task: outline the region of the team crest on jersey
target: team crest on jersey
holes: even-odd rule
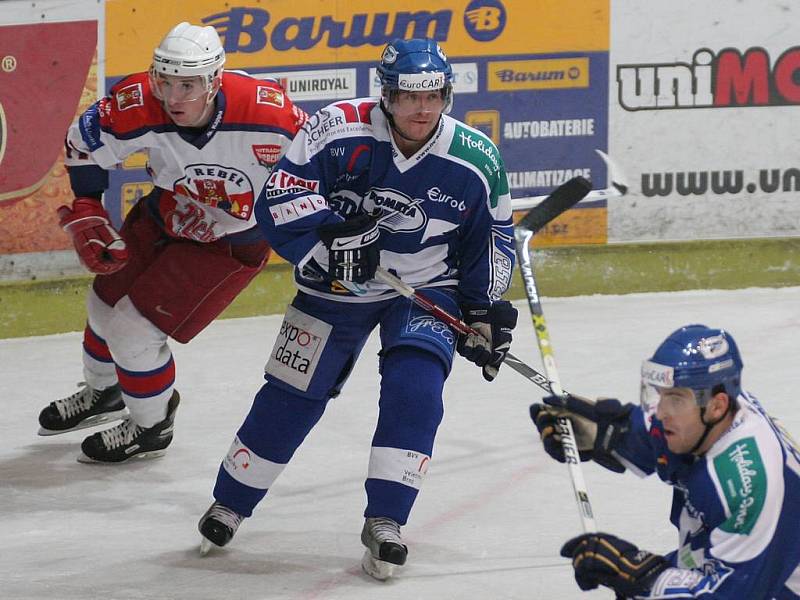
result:
[[[237,218],[245,220],[249,219],[252,214],[254,203],[254,197],[253,186],[248,176],[240,170],[230,167],[213,164],[193,164],[187,166],[184,171],[184,176],[176,181],[173,187],[176,194],[185,196],[210,207],[221,209]]]
[[[281,108],[284,106],[284,96],[281,91],[271,87],[265,86],[257,86],[257,95],[256,102],[259,104],[263,104],[275,106]]]
[[[144,105],[144,101],[141,83],[135,83],[119,89],[116,94],[116,100],[119,111],[122,111],[137,107]]]
[[[281,156],[281,146],[276,144],[254,144],[252,147],[253,152],[257,160],[261,165],[270,169],[278,162]]]
[[[373,214],[379,211],[378,222],[381,228],[397,232],[411,232],[420,230],[427,224],[428,218],[421,206],[422,199],[413,199],[396,190],[385,188],[371,188],[364,198],[362,207],[367,212]]]

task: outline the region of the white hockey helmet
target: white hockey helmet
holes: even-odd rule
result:
[[[200,76],[209,96],[207,100],[211,100],[216,92],[216,82],[221,76],[225,58],[225,53],[215,27],[193,25],[186,22],[181,22],[169,31],[154,51],[152,65],[150,71],[152,77],[157,80],[159,76],[190,77]]]

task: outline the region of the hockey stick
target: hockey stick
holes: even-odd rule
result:
[[[576,177],[559,187],[524,217],[523,221],[528,229],[532,227],[540,228],[548,222],[575,204],[586,195],[592,184],[582,177]],[[466,335],[480,335],[476,330],[441,308],[423,294],[379,266],[376,271],[375,278],[382,282],[447,324],[459,333]],[[503,362],[551,395],[560,396],[565,394],[559,385],[558,391],[554,390],[548,377],[535,369],[510,353],[507,353]]]
[[[477,331],[439,306],[415,289],[379,266],[374,277],[390,287],[451,327],[459,333],[466,335],[481,335]],[[551,395],[555,393],[547,377],[508,352],[503,362]]]
[[[618,165],[605,153],[598,149],[594,150],[599,154],[607,166],[608,179],[610,180],[610,185],[604,189],[590,191],[585,198],[588,200],[597,200],[625,196],[629,189],[625,179],[624,174]],[[536,196],[512,200],[512,210],[524,210],[534,208],[551,196],[549,195],[544,196]]]
[[[515,227],[515,247],[520,271],[542,360],[553,394],[567,400],[561,385],[539,295],[534,277],[530,256],[529,243],[534,233],[559,214],[590,194],[591,184],[583,177],[577,177],[564,184],[556,190],[538,206],[530,211]],[[567,417],[559,417],[556,422],[570,476],[583,527],[585,533],[593,532],[597,530],[587,488],[580,463],[578,450],[571,422]]]

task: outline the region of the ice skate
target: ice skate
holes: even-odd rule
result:
[[[382,517],[366,518],[361,535],[362,544],[367,548],[362,559],[362,569],[370,576],[381,581],[389,579],[393,574],[396,566],[405,564],[407,556],[407,547],[401,543],[400,526],[393,519]]]
[[[52,402],[40,412],[39,419],[40,428],[37,435],[44,436],[55,435],[95,426],[124,418],[127,414],[118,383],[103,390],[95,389],[81,381],[79,390],[70,396]]]
[[[205,556],[214,546],[219,547],[225,546],[233,537],[242,521],[245,517],[237,513],[233,510],[215,501],[201,518],[198,524],[198,529],[202,536],[200,548],[201,555]]]
[[[167,416],[164,420],[150,428],[143,428],[137,425],[130,417],[126,418],[119,424],[109,429],[94,434],[86,438],[81,445],[82,454],[78,456],[78,461],[86,463],[119,463],[134,458],[153,458],[162,456],[172,440],[173,432],[174,416],[180,400],[179,393],[175,390],[169,401]]]

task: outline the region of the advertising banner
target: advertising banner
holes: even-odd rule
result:
[[[754,0],[731,3],[720,0],[698,3],[685,0],[644,5],[634,0],[620,0],[613,3],[611,150],[616,160],[624,165],[631,187],[630,195],[609,205],[609,241],[688,240],[722,238],[744,238],[800,235],[800,163],[795,150],[800,133],[800,121],[796,117],[800,96],[800,48],[790,22],[798,17],[798,7]]]
[[[607,150],[609,14],[608,0],[543,0],[532,4],[527,0],[410,0],[399,5],[376,3],[371,0],[272,0],[268,3],[246,0],[233,5],[215,0],[199,0],[190,3],[155,0],[107,0],[106,73],[108,87],[128,74],[147,69],[153,48],[170,28],[182,20],[215,26],[222,38],[227,58],[226,69],[243,69],[255,76],[277,78],[293,100],[310,113],[335,100],[380,94],[375,68],[383,48],[394,37],[432,37],[440,43],[453,65],[455,96],[453,116],[483,131],[498,145],[508,170],[513,198],[546,193],[576,174],[590,177],[598,188],[606,187],[605,165],[594,150]],[[606,242],[606,205],[604,201],[583,205],[538,236],[543,244]],[[108,204],[117,206],[120,219],[134,202],[150,189],[142,158],[134,158],[113,174]]]
[[[70,123],[97,98],[96,52],[98,27],[96,19],[64,22],[42,22],[0,25],[0,254],[57,250],[72,247],[56,222],[55,210],[61,204],[71,202],[73,197],[63,162],[64,135]]]

